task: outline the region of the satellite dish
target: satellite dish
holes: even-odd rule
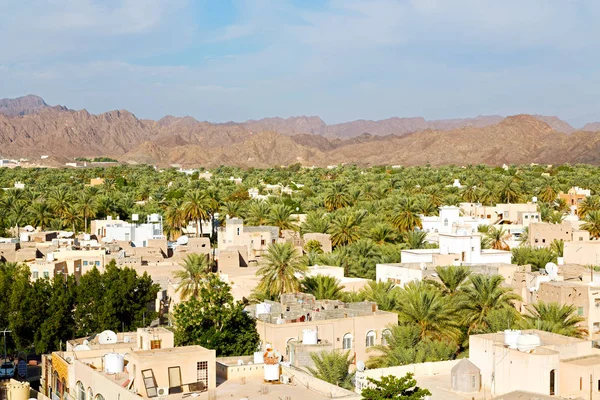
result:
[[[365,369],[365,365],[364,361],[360,360],[358,360],[356,366],[357,364],[357,369],[359,372],[363,372]]]
[[[86,346],[89,344],[89,340],[85,339],[83,342],[83,345],[87,345]]]
[[[109,344],[116,343],[117,341],[117,334],[114,332],[110,330],[105,330],[98,335],[98,342],[101,344]]]
[[[552,279],[556,279],[556,278],[558,275],[558,266],[554,263],[550,262],[546,264],[545,269],[546,272],[548,276]]]
[[[35,229],[34,227],[30,225],[26,225],[23,229],[28,232],[32,232],[36,230]]]
[[[188,236],[184,235],[182,236],[180,236],[177,240],[177,244],[182,245],[187,245],[189,241],[189,240]]]
[[[78,345],[73,348],[73,351],[85,351],[90,350],[92,349],[88,346],[83,344],[79,345]]]

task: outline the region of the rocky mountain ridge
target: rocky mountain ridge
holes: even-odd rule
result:
[[[60,107],[51,107],[41,100],[31,98],[26,101],[11,102],[10,113],[0,112],[0,144],[4,157],[36,157],[48,154],[55,159],[67,161],[80,156],[111,156],[124,162],[166,165],[177,163],[188,166],[202,166],[234,165],[244,167],[268,167],[296,163],[323,166],[341,163],[355,163],[363,165],[471,164],[550,163],[580,162],[600,164],[600,133],[588,131],[579,131],[555,117],[520,115],[505,118],[494,116],[457,120],[428,121],[422,118],[392,118],[381,121],[355,121],[347,124],[327,125],[318,117],[273,118],[243,123],[216,124],[198,121],[190,117],[165,117],[157,121],[139,119],[127,110],[117,110],[95,115],[83,110],[75,111]]]

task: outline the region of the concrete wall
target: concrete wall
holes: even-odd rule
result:
[[[351,352],[356,355],[356,360],[366,361],[373,353],[367,352],[366,341],[366,336],[369,331],[376,332],[375,344],[381,344],[382,333],[388,326],[397,324],[397,314],[380,311],[371,315],[358,317],[320,320],[314,320],[310,322],[301,322],[282,324],[272,324],[257,320],[257,330],[263,343],[271,343],[274,349],[286,354],[288,340],[302,340],[303,329],[317,329],[320,342],[328,342],[333,344],[333,348],[343,350],[343,339],[346,334],[351,334],[353,338]]]
[[[349,400],[361,400],[360,396],[350,391],[315,378],[312,376],[302,371],[284,366],[282,368],[282,374],[287,375],[293,384],[304,387],[323,396],[331,398],[343,398]]]

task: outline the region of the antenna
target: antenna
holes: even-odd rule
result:
[[[7,354],[6,343],[6,333],[10,333],[13,332],[7,329],[2,330],[4,331],[0,331],[0,333],[3,333],[4,339],[4,360],[6,361]]]

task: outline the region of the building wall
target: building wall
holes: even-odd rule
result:
[[[324,253],[331,253],[332,250],[331,235],[322,233],[307,233],[303,235],[304,244],[308,242],[308,241],[315,240],[319,242]]]
[[[589,240],[589,232],[576,229],[570,221],[564,221],[560,224],[541,223],[534,223],[529,225],[529,245],[536,247],[549,247],[554,240],[562,240],[566,242],[575,241],[585,241]]]
[[[565,242],[564,247],[564,262],[567,264],[592,265],[600,265],[600,241],[577,241],[573,242]]]
[[[356,360],[367,360],[372,354],[367,352],[366,338],[368,331],[376,331],[375,344],[381,344],[382,332],[390,325],[397,325],[397,315],[393,313],[379,312],[373,315],[350,318],[344,318],[325,320],[316,320],[302,323],[272,324],[257,320],[257,329],[263,344],[268,343],[272,344],[273,348],[285,354],[288,340],[302,340],[303,329],[317,329],[319,339],[333,344],[333,348],[343,350],[343,339],[345,334],[352,334],[352,346],[349,350],[356,355]]]
[[[384,282],[393,281],[397,285],[402,287],[406,284],[413,281],[421,281],[425,275],[425,271],[418,268],[404,266],[400,264],[376,264],[376,280]]]
[[[510,349],[497,345],[491,340],[480,335],[472,335],[469,339],[469,359],[481,370],[482,386],[490,389],[493,395],[498,395],[517,390],[521,390],[550,395],[550,371],[554,369],[558,371],[559,363],[559,353],[549,351],[530,354]],[[498,332],[498,338],[503,341],[503,334]],[[559,389],[559,382],[556,382],[556,394]]]

